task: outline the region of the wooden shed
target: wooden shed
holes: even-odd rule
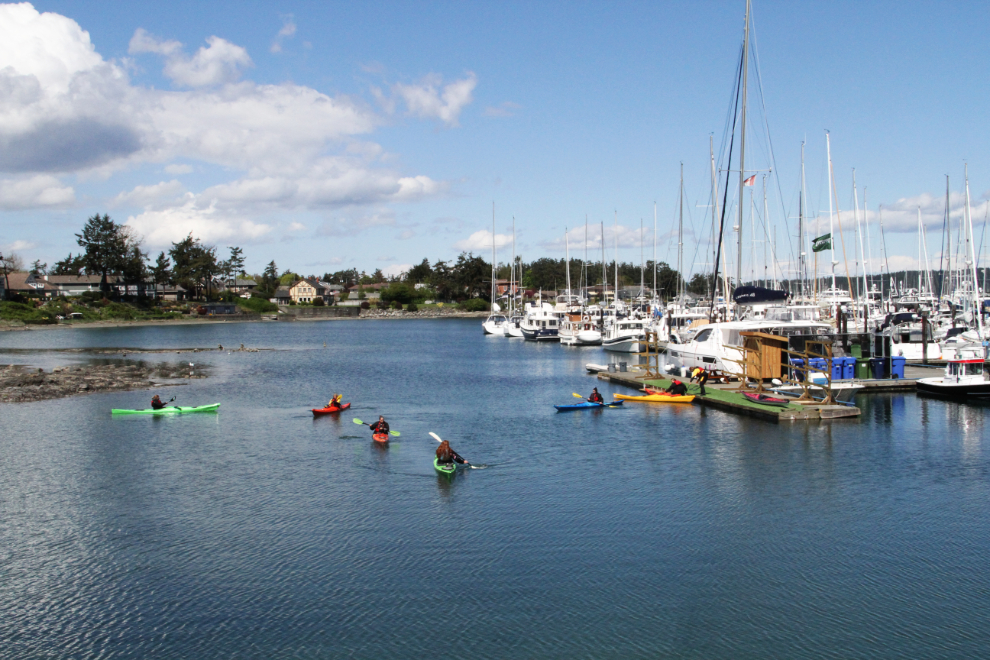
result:
[[[786,372],[788,340],[786,337],[761,332],[749,331],[739,332],[743,340],[746,358],[746,374],[748,378],[764,380],[774,378],[782,378]]]

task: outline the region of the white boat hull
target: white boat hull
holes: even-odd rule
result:
[[[641,338],[635,337],[629,337],[612,340],[604,340],[602,344],[604,350],[623,353],[640,353],[645,351],[645,343]]]

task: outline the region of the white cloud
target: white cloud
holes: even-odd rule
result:
[[[266,224],[259,224],[245,218],[234,215],[225,215],[212,206],[206,209],[198,208],[192,200],[183,205],[159,210],[148,210],[136,216],[129,217],[125,224],[137,231],[144,239],[146,245],[150,247],[165,247],[184,238],[190,234],[206,243],[212,243],[224,240],[234,240],[244,243],[250,243],[265,237],[273,228]]]
[[[62,184],[56,177],[48,175],[36,175],[32,177],[0,180],[0,209],[6,210],[66,206],[70,205],[75,202],[75,193],[73,188]]]
[[[3,245],[3,250],[9,252],[13,251],[17,251],[28,250],[36,247],[36,244],[32,242],[21,240],[17,240],[12,243],[4,246]]]
[[[270,47],[270,52],[279,54],[282,50],[282,42],[286,39],[293,37],[296,33],[297,27],[293,20],[293,15],[282,16],[283,25],[277,34]]]
[[[170,164],[163,169],[168,174],[177,175],[190,174],[193,170],[192,166],[187,164]]]
[[[405,84],[399,83],[393,86],[393,92],[403,100],[410,115],[425,118],[436,118],[449,126],[457,126],[460,113],[473,99],[473,91],[477,84],[477,79],[474,73],[469,72],[466,78],[452,82],[442,87],[442,77],[436,74],[427,75],[417,84]]]
[[[454,243],[453,247],[458,250],[466,252],[480,252],[492,249],[493,235],[491,231],[485,230],[480,230],[470,235],[468,238]],[[496,249],[512,244],[512,235],[496,234],[494,236]]]
[[[394,261],[397,259],[393,256],[383,256],[385,255],[377,257],[377,261],[389,262],[390,261]]]
[[[289,226],[289,231],[303,231],[307,229],[306,225],[299,222],[292,222]]]
[[[182,195],[185,191],[184,186],[176,180],[149,185],[140,185],[127,192],[123,192],[117,195],[110,204],[115,207],[130,206],[149,207],[164,200],[174,200]]]
[[[165,58],[164,75],[180,86],[196,88],[216,86],[236,81],[240,77],[241,69],[254,65],[245,49],[217,36],[211,36],[206,40],[208,46],[199,48],[193,57],[187,57],[182,50],[182,44],[176,41],[162,41],[138,27],[129,44],[129,54],[152,53],[161,55]]]
[[[387,277],[399,277],[406,273],[413,268],[413,264],[394,264],[382,269],[382,273]]]

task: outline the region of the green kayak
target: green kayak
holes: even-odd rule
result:
[[[456,471],[456,464],[453,463],[449,464],[442,464],[438,462],[438,459],[434,458],[434,466],[437,471],[442,474],[451,475]]]
[[[216,412],[221,404],[218,403],[192,407],[170,406],[159,409],[112,409],[111,413],[115,415],[136,414],[159,415],[165,414],[207,412]]]

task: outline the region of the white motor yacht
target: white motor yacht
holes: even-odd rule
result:
[[[605,328],[605,332],[602,338],[602,345],[604,349],[612,352],[639,353],[646,351],[646,333],[648,325],[648,320],[636,317],[618,318]]]
[[[577,313],[567,313],[561,320],[558,334],[561,345],[574,346],[590,346],[602,344],[602,334],[598,329],[597,321],[587,314]]]
[[[543,302],[527,303],[525,316],[520,324],[520,328],[525,339],[529,341],[558,341],[559,321],[559,315],[552,304]]]
[[[965,344],[946,348],[946,354],[950,356],[947,361],[944,375],[940,377],[922,378],[917,381],[917,389],[919,393],[960,400],[971,399],[990,399],[990,381],[986,366],[986,349],[980,344]]]

